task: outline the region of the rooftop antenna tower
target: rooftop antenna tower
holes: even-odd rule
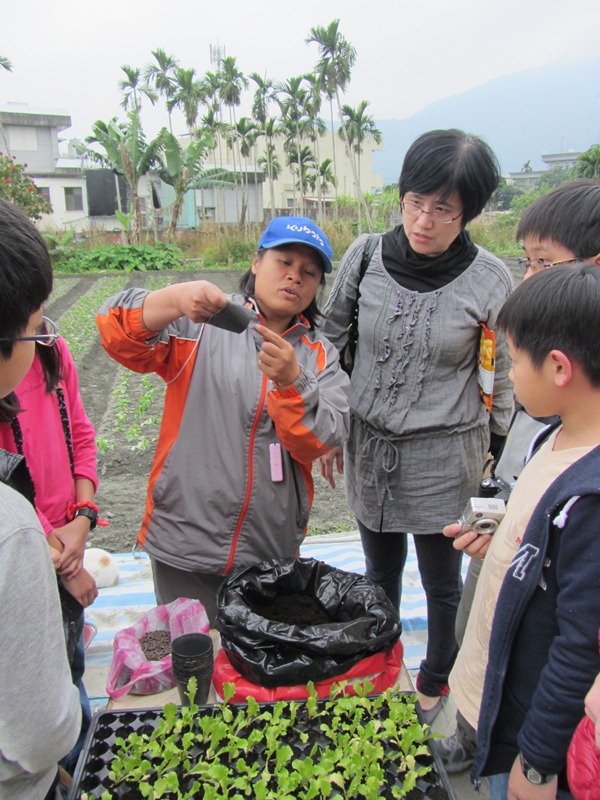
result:
[[[210,55],[210,63],[216,65],[219,70],[220,66],[223,59],[226,56],[225,47],[218,44],[214,45],[209,45]]]

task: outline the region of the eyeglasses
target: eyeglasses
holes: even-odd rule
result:
[[[413,217],[417,217],[424,213],[431,216],[432,220],[437,223],[445,224],[449,224],[461,217],[464,212],[462,211],[454,217],[451,211],[440,208],[436,208],[432,211],[427,211],[419,200],[405,199],[400,203],[403,213]]]
[[[0,338],[0,341],[10,341],[14,342],[25,341],[33,341],[41,345],[49,347],[54,346],[60,335],[57,326],[50,318],[43,316],[42,322],[38,327],[34,335],[28,336],[16,337],[12,339],[6,338]]]
[[[585,261],[585,259],[581,257],[577,257],[570,259],[561,260],[554,262],[550,262],[544,259],[533,259],[526,257],[517,259],[517,261],[523,275],[529,270],[535,273],[556,265],[573,264]]]

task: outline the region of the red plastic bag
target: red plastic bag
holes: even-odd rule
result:
[[[148,695],[167,690],[175,686],[175,681],[172,674],[170,654],[158,661],[147,661],[139,641],[147,633],[158,631],[169,631],[172,639],[187,633],[209,633],[209,622],[204,607],[199,601],[186,598],[180,598],[167,605],[157,606],[149,611],[134,625],[116,633],[113,645],[113,655],[107,679],[107,694],[113,699],[117,699],[128,693],[136,695]]]
[[[598,800],[600,796],[600,750],[595,747],[595,728],[592,720],[585,715],[576,729],[569,748],[567,762],[569,787],[576,800]]]
[[[395,684],[400,672],[403,655],[403,644],[399,640],[391,649],[371,655],[361,660],[343,674],[319,681],[314,682],[315,690],[319,697],[325,698],[329,696],[332,684],[347,680],[349,684],[345,690],[347,694],[355,694],[353,683],[363,684],[367,679],[373,686],[373,692],[380,693]],[[223,698],[223,685],[228,682],[234,685],[235,691],[231,702],[246,702],[247,697],[251,696],[259,702],[272,702],[282,700],[299,700],[308,698],[309,694],[306,685],[268,687],[260,686],[243,677],[232,665],[225,651],[221,650],[215,660],[213,676],[213,685],[218,696]]]

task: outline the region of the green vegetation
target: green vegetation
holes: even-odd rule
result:
[[[95,320],[96,313],[104,300],[123,289],[127,281],[127,276],[123,276],[102,278],[63,315],[60,320],[60,332],[68,343],[71,352],[75,361],[88,351],[98,336]]]
[[[115,270],[129,273],[135,270],[141,271],[160,270],[178,270],[182,268],[181,256],[183,251],[177,246],[158,242],[154,245],[108,245],[91,249],[81,249],[66,257],[59,259],[54,265],[55,272],[66,273],[78,273]]]
[[[148,375],[140,375],[127,371],[122,374],[118,385],[112,394],[116,413],[114,419],[116,432],[124,434],[132,450],[143,452],[155,443],[162,417],[150,414],[154,402],[160,391],[157,377]],[[137,401],[135,401],[131,387],[132,382],[136,386]],[[161,383],[163,394],[165,387]]]
[[[384,785],[395,798],[404,797],[415,788],[418,778],[432,769],[417,759],[429,755],[428,742],[435,736],[418,721],[414,705],[416,698],[391,689],[379,695],[368,696],[373,687],[370,683],[355,687],[356,696],[344,695],[344,682],[335,687],[329,699],[320,702],[311,682],[307,685],[311,696],[306,702],[282,701],[262,706],[250,696],[246,705],[229,705],[235,687],[226,683],[224,702],[201,714],[195,702],[196,679],[191,677],[188,689],[189,707],[166,704],[157,725],[148,733],[130,733],[126,740],[117,737],[118,749],[109,768],[109,779],[120,793],[127,785],[145,798],[186,798],[201,797],[207,800],[254,797],[258,800],[284,800],[338,797],[377,800]],[[393,769],[399,779],[390,786],[390,774],[386,768]],[[113,791],[105,790],[101,800],[110,800]],[[81,800],[91,800],[85,793]]]

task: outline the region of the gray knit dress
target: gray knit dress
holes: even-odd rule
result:
[[[500,260],[482,248],[464,272],[449,284],[432,292],[420,293],[403,288],[384,269],[379,242],[360,285],[358,344],[350,388],[351,426],[345,454],[345,477],[348,502],[356,517],[371,530],[411,532],[415,534],[439,533],[443,526],[460,515],[469,497],[477,493],[491,433],[506,434],[513,401],[512,386],[508,377],[510,362],[504,338],[498,334],[493,408],[490,416],[480,398],[477,377],[477,359],[482,321],[493,330],[499,310],[515,286],[510,272]],[[346,251],[324,310],[323,333],[341,350],[345,343],[359,279],[360,262],[368,237],[362,236]]]

